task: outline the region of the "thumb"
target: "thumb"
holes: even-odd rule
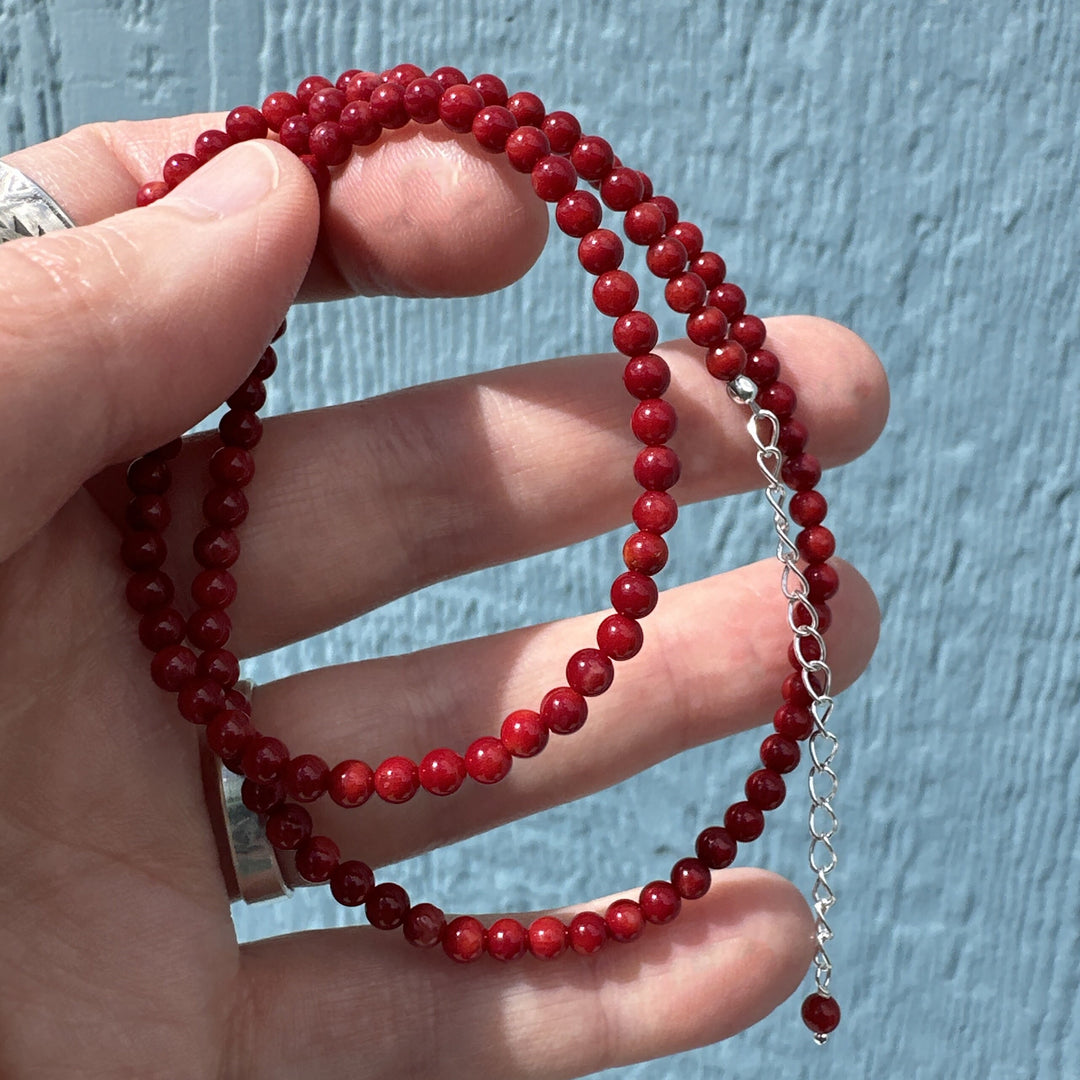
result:
[[[306,274],[318,233],[319,201],[306,167],[276,143],[256,141],[239,144],[219,154],[159,202],[84,227],[0,244],[0,294],[7,298],[5,319],[0,327],[0,507],[0,560],[39,529],[84,481],[106,465],[137,454],[177,436],[215,408],[242,382],[275,332]]]

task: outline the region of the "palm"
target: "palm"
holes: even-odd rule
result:
[[[204,801],[195,738],[170,697],[153,686],[124,596],[117,551],[123,495],[120,471],[107,467],[71,498],[87,464],[71,455],[53,470],[17,469],[5,482],[19,494],[0,571],[0,707],[7,749],[0,763],[0,842],[5,869],[0,888],[0,1063],[15,1075],[322,1076],[344,1068],[367,1075],[571,1075],[720,1038],[755,1020],[794,988],[808,958],[807,909],[785,882],[755,871],[727,871],[668,933],[582,964],[511,970],[483,964],[463,971],[380,932],[314,934],[238,947]],[[628,448],[623,401],[608,398],[602,357],[521,368],[268,424],[247,522],[232,649],[245,656],[303,637],[434,579],[561,544],[617,525],[633,493],[618,453],[598,489],[553,516],[547,510],[586,438]],[[403,809],[372,806],[331,823],[343,846],[377,865],[608,784],[680,748],[764,720],[784,669],[784,618],[768,619],[776,572],[758,565],[672,592],[650,620],[646,651],[671,682],[647,678],[648,658],[615,684],[610,715],[638,716],[638,724],[596,720],[493,791],[466,790],[447,802],[419,797]],[[477,712],[497,716],[534,698],[595,619],[587,618],[389,660],[313,673],[259,689],[258,724],[330,760],[463,745]],[[307,296],[373,288],[440,293],[462,280],[490,289],[525,271],[544,232],[517,182],[444,140],[438,154],[488,193],[488,214],[472,248],[453,253],[436,281],[418,239],[401,238],[396,209],[357,197],[366,183],[387,191],[386,174],[413,169],[408,140],[400,139],[342,180],[304,287]],[[164,366],[132,377],[162,410],[146,431],[122,432],[91,471],[144,449],[190,423],[243,378],[306,270],[283,252],[313,238],[309,221],[271,250],[266,300],[247,325],[207,323],[203,383],[194,389]],[[872,441],[884,413],[885,390],[871,354],[848,332],[816,321],[790,319],[769,324],[782,345],[826,460],[843,460]],[[688,351],[674,345],[667,354],[683,389],[672,392],[687,442],[736,461],[727,475],[682,485],[684,502],[753,484],[753,466],[734,426],[716,422],[705,399],[716,391]],[[207,117],[71,135],[92,147],[102,173],[151,173],[153,163],[211,123]],[[867,660],[877,624],[873,596],[850,570],[837,606],[836,666],[847,682]],[[574,364],[578,411],[566,409],[565,457],[546,481],[514,484],[554,410],[552,364]],[[176,466],[173,536],[194,535],[206,444],[196,441]],[[491,1037],[490,1024],[519,1031],[541,998],[566,1035],[562,1046],[537,1059],[526,1043]],[[358,457],[357,477],[384,476],[385,491],[318,481],[320,461],[296,450],[321,445]],[[706,634],[679,631],[720,621],[761,641],[760,658],[734,657],[722,671]],[[440,520],[460,524],[420,561],[397,541],[422,533],[435,491],[451,505]],[[72,189],[67,206],[80,222],[101,219],[131,197],[122,184],[108,195]],[[462,443],[498,457],[470,462],[445,453],[464,405],[485,425],[484,437]],[[18,162],[62,199],[64,153],[49,145]],[[318,558],[298,562],[310,513],[335,523]],[[477,504],[469,479],[496,462],[506,481],[490,504]],[[301,207],[313,205],[305,179],[283,160],[284,185]],[[370,558],[356,566],[350,539],[358,521],[373,535]],[[451,192],[434,215],[460,216],[475,192]],[[479,691],[470,675],[479,668],[512,673]],[[836,381],[839,366],[849,401],[832,390],[815,400],[815,382]],[[483,407],[494,395],[522,403],[509,417]],[[501,230],[523,215],[530,224],[507,246]],[[439,688],[439,700],[408,694],[417,680]],[[41,429],[26,432],[19,446],[46,438]],[[364,712],[358,687],[380,707]],[[417,226],[438,233],[441,218]],[[461,260],[487,275],[463,274]]]

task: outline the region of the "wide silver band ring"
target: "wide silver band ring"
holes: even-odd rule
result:
[[[20,171],[0,160],[0,243],[24,237],[37,236],[60,229],[74,227],[74,223],[61,207],[41,188]]]

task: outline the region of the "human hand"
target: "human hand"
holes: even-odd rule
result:
[[[360,293],[448,294],[500,288],[528,269],[545,239],[545,211],[521,177],[443,133],[408,129],[355,156],[335,182],[320,232],[317,194],[304,167],[272,142],[227,150],[158,205],[129,213],[138,184],[221,116],[89,127],[7,158],[50,192],[81,228],[0,246],[6,313],[0,339],[0,701],[5,747],[0,763],[0,1073],[19,1077],[572,1076],[720,1039],[756,1021],[796,988],[813,953],[810,912],[792,885],[762,870],[728,870],[667,929],[589,959],[459,967],[371,928],[317,932],[237,946],[203,794],[195,734],[149,677],[117,554],[125,497],[122,462],[167,440],[208,413],[243,380],[294,300]],[[627,465],[635,449],[610,356],[551,360],[266,422],[243,540],[231,649],[245,657],[305,637],[438,579],[563,545],[620,525],[636,492]],[[558,739],[493,790],[470,785],[446,802],[422,794],[402,808],[371,804],[332,823],[345,848],[375,866],[611,784],[681,749],[768,720],[786,665],[787,631],[772,560],[667,592],[646,625],[646,644],[572,740]],[[331,761],[463,745],[557,682],[567,654],[591,640],[596,615],[421,652],[318,671],[259,687],[257,725]],[[824,464],[838,464],[867,448],[883,424],[888,392],[873,353],[850,332],[817,319],[775,318],[768,327]],[[758,485],[740,418],[686,342],[660,347],[671,365],[685,475],[675,494],[685,503]],[[840,687],[866,664],[877,636],[877,604],[861,576],[844,566],[828,645]],[[193,437],[174,467],[172,537],[194,536],[211,438]],[[182,598],[195,564],[178,539],[169,561]],[[262,198],[246,209],[234,205],[262,177]],[[224,193],[234,213],[197,206]],[[589,483],[576,471],[588,447]]]

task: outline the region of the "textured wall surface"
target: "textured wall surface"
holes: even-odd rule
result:
[[[307,73],[403,61],[494,71],[577,113],[676,197],[724,256],[760,314],[808,310],[853,326],[881,355],[894,389],[890,426],[872,453],[826,479],[841,549],[875,585],[885,614],[881,645],[867,675],[841,698],[836,720],[844,738],[834,984],[846,1007],[845,1025],[825,1052],[807,1043],[792,1002],[729,1043],[617,1072],[620,1077],[885,1077],[1080,1078],[1080,765],[1078,761],[1080,498],[1077,485],[1080,226],[1077,114],[1080,109],[1080,13],[1067,1],[955,3],[756,0],[427,2],[412,0],[0,0],[0,153],[89,120],[148,117],[252,102]],[[630,887],[665,866],[709,809],[723,806],[755,754],[751,737],[684,754],[617,788],[396,868],[410,889],[460,911],[551,904]],[[454,373],[604,347],[604,320],[589,318],[566,283],[573,253],[552,243],[534,273],[505,293],[469,303],[367,300],[299,313],[272,409],[283,413]],[[595,608],[617,556],[617,535],[410,595],[335,632],[256,662],[261,680],[309,666],[394,652],[520,624],[527,609],[542,619]],[[739,502],[686,512],[666,583],[688,580],[769,551],[761,506]],[[349,917],[320,894],[235,915],[246,937],[341,922]],[[754,858],[806,885],[803,808],[792,798]],[[638,839],[591,861],[590,828],[615,828]]]

